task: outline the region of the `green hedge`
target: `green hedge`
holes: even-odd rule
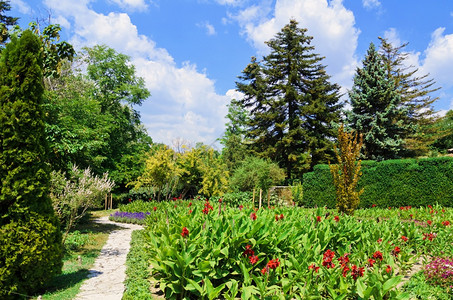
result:
[[[359,181],[359,189],[363,187],[364,191],[360,198],[360,208],[366,208],[374,204],[382,208],[389,207],[411,206],[418,207],[437,203],[443,206],[453,207],[453,157],[441,157],[437,158],[413,159],[389,160],[380,162],[362,161],[362,176]],[[303,205],[308,207],[323,206],[330,208],[335,208],[335,189],[328,165],[316,165],[313,172],[304,174],[303,181]]]

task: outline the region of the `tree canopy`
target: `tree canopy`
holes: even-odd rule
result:
[[[314,46],[310,45],[312,37],[306,35],[307,29],[299,28],[296,20],[291,20],[275,37],[266,43],[270,50],[270,54],[264,57],[262,63],[253,57],[250,64],[244,69],[237,83],[237,90],[244,94],[244,98],[236,102],[249,112],[249,117],[245,122],[246,131],[245,135],[247,147],[255,154],[261,157],[269,158],[279,163],[280,167],[284,168],[289,178],[300,176],[303,172],[309,170],[316,164],[326,162],[332,157],[332,140],[335,135],[334,123],[340,121],[340,112],[342,105],[339,100],[339,87],[329,82],[330,77],[326,74],[325,67],[321,63],[323,58],[313,52]]]

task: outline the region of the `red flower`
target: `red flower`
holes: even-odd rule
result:
[[[207,199],[204,205],[204,208],[202,212],[205,214],[208,214],[210,210],[213,210],[213,208],[210,204],[208,200]]]
[[[351,274],[354,280],[355,280],[359,277],[363,277],[364,275],[364,267],[360,267],[360,268],[355,265],[352,266]]]
[[[409,239],[405,236],[402,236],[401,239],[405,242],[409,241],[407,240]]]
[[[430,205],[428,205],[428,208],[432,209],[432,206]]]
[[[191,207],[192,206],[192,202],[189,202],[188,207]]]
[[[240,205],[239,208],[240,212],[242,210],[244,206],[242,205]]]
[[[334,219],[336,222],[339,222],[339,216],[335,216]]]
[[[376,251],[373,255],[373,258],[378,259],[381,261],[383,260],[383,255],[380,251]]]
[[[434,233],[428,233],[430,234],[425,233],[423,234],[424,236],[423,240],[425,240],[427,237],[429,241],[432,241],[436,236],[436,234]]]
[[[345,277],[346,277],[348,272],[350,269],[348,266],[344,266],[342,272],[342,276]]]
[[[279,263],[278,258],[277,258],[273,260],[271,260],[267,263],[267,267],[270,269],[275,269],[280,265],[280,261]]]
[[[265,267],[261,270],[261,272],[263,275],[267,273],[268,271],[268,267],[267,266]]]
[[[391,207],[389,205],[388,209],[391,210]]]
[[[393,270],[392,269],[390,265],[387,265],[386,272],[389,273]]]
[[[257,219],[256,213],[254,212],[253,211],[250,215],[250,217],[253,221]]]
[[[131,199],[129,197],[128,201],[131,202]]]
[[[347,266],[347,265],[349,262],[350,261],[348,257],[349,253],[345,253],[344,255],[338,258],[338,262],[339,261],[341,266],[343,267]]]
[[[334,252],[329,249],[323,254],[323,260],[322,265],[329,269],[330,268],[334,268],[335,266],[336,265],[332,263],[332,261],[335,255],[335,252]]]
[[[252,254],[249,258],[249,260],[252,265],[258,262],[259,258],[257,256],[253,255]]]
[[[314,264],[311,265],[307,268],[310,270],[314,270],[315,273],[317,273],[320,267],[318,267]]]
[[[396,246],[395,247],[392,251],[392,255],[396,257],[397,257],[401,250],[400,251],[400,247]]]
[[[153,209],[155,212],[157,209],[157,207],[154,206]]]
[[[369,257],[368,262],[369,267],[373,267],[373,266],[376,261],[376,260],[370,258]]]
[[[185,237],[189,235],[189,232],[187,228],[185,227],[183,227],[181,234],[182,237]]]
[[[221,198],[217,201],[220,203],[222,203],[222,198]]]
[[[280,214],[280,220],[284,219],[284,215],[282,214]]]
[[[317,222],[320,222],[321,221],[321,217],[319,216],[317,216],[316,219]]]
[[[411,219],[413,218],[413,214],[411,214],[409,215]]]
[[[279,219],[279,215],[276,214],[275,216],[275,220],[278,221]]]
[[[450,224],[450,222],[448,221],[444,221],[443,220],[442,225],[447,226],[451,225]]]
[[[381,243],[382,242],[382,238],[380,238],[376,241],[379,243]]]
[[[372,204],[372,208],[376,207],[376,204]]]
[[[175,208],[178,206],[175,204],[174,207]]]
[[[432,221],[431,220],[427,220],[428,225],[431,225],[432,223]]]
[[[189,214],[193,213],[192,212],[191,208],[189,211]]]
[[[252,246],[250,245],[246,245],[246,249],[244,251],[242,255],[245,256],[249,256],[249,255],[253,256],[254,254],[254,250],[251,249]]]

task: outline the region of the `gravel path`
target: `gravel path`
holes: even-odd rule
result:
[[[142,226],[131,224],[116,223],[108,220],[108,217],[103,217],[94,221],[104,224],[113,224],[122,228],[111,232],[108,239],[90,272],[89,277],[82,285],[78,294],[75,299],[78,300],[121,300],[124,290],[124,281],[126,277],[125,272],[126,268],[125,264],[127,255],[130,248],[131,234],[133,230],[143,229]]]

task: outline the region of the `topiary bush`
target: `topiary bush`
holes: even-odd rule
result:
[[[453,207],[453,157],[439,157],[435,158],[389,160],[380,162],[362,161],[362,176],[358,183],[358,189],[365,188],[361,196],[359,208],[371,207],[374,203],[380,208],[410,206],[416,207],[437,204],[448,207]],[[327,165],[316,165],[313,172],[304,174],[303,181],[303,204],[309,207],[320,206],[335,207],[335,190],[332,176]]]
[[[47,155],[47,147],[43,120],[44,116],[41,107],[44,88],[42,73],[41,44],[39,40],[30,30],[23,32],[20,38],[13,37],[0,56],[0,201],[0,298],[20,298],[21,294],[31,294],[38,290],[43,284],[61,271],[62,263],[62,255],[61,234],[58,220],[55,216],[49,196],[49,169],[46,163]]]

